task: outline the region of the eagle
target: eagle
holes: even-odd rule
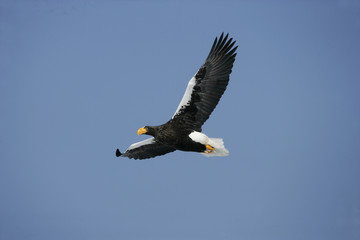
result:
[[[229,156],[229,151],[224,147],[223,139],[219,138],[211,138],[202,133],[202,126],[209,117],[215,108],[227,87],[236,55],[236,50],[238,46],[234,46],[236,42],[226,34],[222,33],[219,38],[216,37],[211,48],[210,52],[205,61],[197,72],[189,81],[184,95],[175,113],[169,121],[162,125],[156,126],[146,126],[142,127],[137,130],[138,135],[144,134],[152,136],[151,138],[132,144],[122,154],[118,148],[116,152],[116,157],[127,157],[131,159],[147,159],[166,154],[176,150],[196,152],[200,153],[206,156]]]

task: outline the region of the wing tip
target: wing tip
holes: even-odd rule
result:
[[[222,32],[219,38],[217,37],[216,36],[212,46],[208,56],[207,58],[209,58],[217,54],[217,53],[221,53],[226,55],[233,49],[235,49],[236,52],[236,46],[234,47],[236,40],[235,40],[231,37],[230,37],[229,33],[226,33]]]
[[[119,149],[116,149],[116,157],[120,157],[122,154]]]

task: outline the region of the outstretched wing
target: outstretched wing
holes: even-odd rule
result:
[[[154,138],[151,138],[135,143],[129,146],[129,148],[123,153],[120,152],[118,148],[116,151],[116,156],[119,157],[121,156],[131,158],[138,159],[142,160],[143,159],[151,158],[175,151],[177,149],[162,144],[158,142],[156,142]]]
[[[211,114],[215,108],[224,92],[229,82],[229,76],[232,71],[233,64],[235,60],[237,46],[233,47],[235,43],[232,38],[228,39],[228,33],[224,38],[224,34],[222,33],[219,39],[215,38],[213,45],[209,54],[203,65],[189,82],[186,91],[174,115],[170,121],[174,121],[178,122],[182,125],[201,132],[201,127]]]

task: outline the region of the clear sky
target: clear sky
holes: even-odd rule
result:
[[[0,239],[13,240],[71,239],[187,240],[192,239],[215,240],[219,239],[282,240],[358,240],[360,236],[360,0],[324,1],[39,1],[20,1],[0,0]],[[222,137],[231,155],[225,158],[207,158],[198,153],[176,152],[150,160],[138,161],[115,157],[116,147],[123,151],[131,144],[146,138],[135,134],[137,129],[145,125],[159,125],[169,120],[178,106],[188,81],[203,63],[214,40],[222,32],[229,33],[240,45],[228,88],[203,130],[209,137]]]

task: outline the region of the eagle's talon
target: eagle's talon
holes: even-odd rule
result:
[[[207,144],[205,145],[206,149],[204,152],[204,153],[208,153],[208,154],[212,152],[214,151],[212,150],[216,149],[210,145]]]

